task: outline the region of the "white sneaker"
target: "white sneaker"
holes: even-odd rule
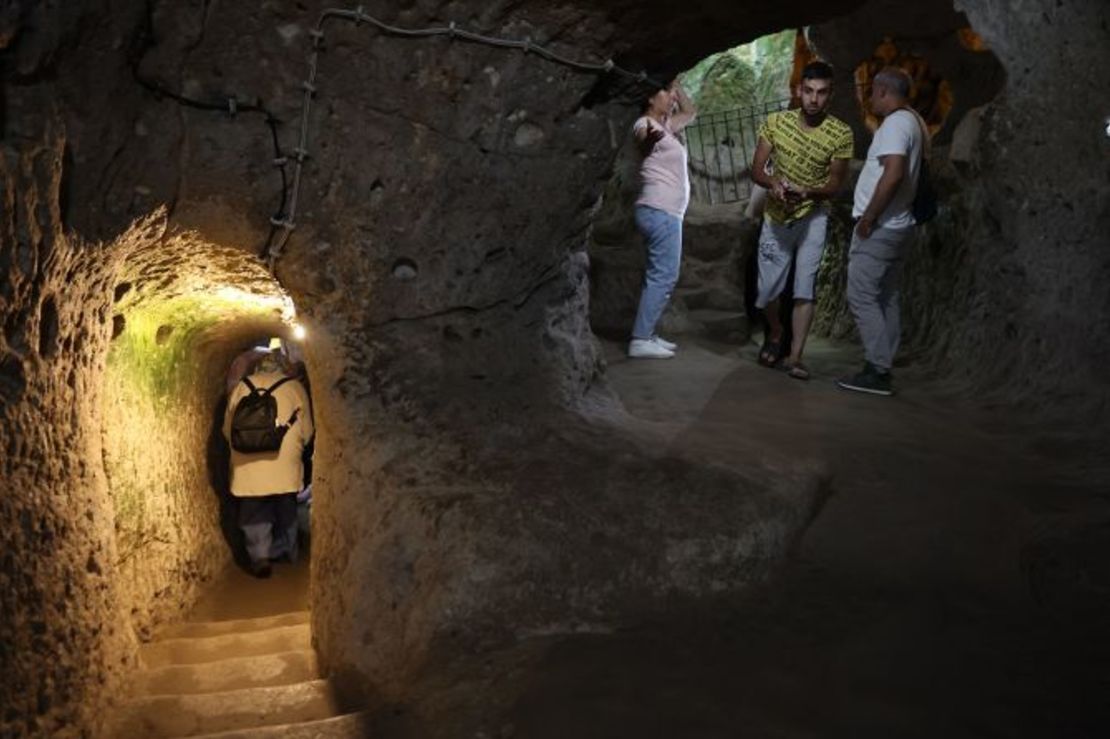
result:
[[[652,341],[661,346],[668,351],[675,352],[679,346],[676,343],[668,341],[657,335],[652,337]]]
[[[634,339],[629,342],[628,353],[629,358],[668,359],[674,357],[674,352],[664,347],[652,339]]]

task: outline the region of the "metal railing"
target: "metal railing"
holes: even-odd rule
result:
[[[770,113],[788,109],[791,99],[786,98],[749,107],[701,114],[684,131],[687,146],[692,200],[707,204],[716,204],[743,201],[751,196],[750,166],[756,147],[759,128]]]

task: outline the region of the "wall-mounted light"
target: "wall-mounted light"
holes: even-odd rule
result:
[[[305,328],[302,324],[298,323],[294,323],[292,327],[292,335],[295,340],[299,341],[303,341],[306,337],[307,333]]]

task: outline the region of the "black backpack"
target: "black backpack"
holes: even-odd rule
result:
[[[239,400],[234,411],[231,426],[231,445],[234,450],[243,453],[259,453],[279,451],[285,435],[296,420],[300,409],[295,410],[288,423],[279,425],[277,417],[277,402],[272,394],[278,387],[293,378],[285,377],[267,388],[258,388],[247,378],[242,379],[251,392]]]

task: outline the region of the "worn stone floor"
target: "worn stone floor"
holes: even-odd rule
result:
[[[680,615],[627,633],[560,640],[532,665],[530,681],[514,701],[512,733],[528,737],[1102,737],[1110,735],[1110,608],[1085,601],[1110,583],[1106,566],[1079,558],[1080,570],[1040,580],[1039,604],[1030,589],[1030,542],[1055,521],[1077,517],[1102,531],[1101,542],[1110,542],[1110,492],[1105,479],[1076,481],[1066,460],[1036,452],[1027,428],[1009,422],[1004,411],[984,411],[918,371],[898,372],[902,392],[892,400],[844,393],[831,380],[856,367],[858,350],[817,341],[807,357],[817,377],[805,384],[755,364],[755,348],[686,345],[673,362],[628,361],[618,345],[607,345],[611,381],[630,413],[660,429],[674,450],[732,463],[755,452],[789,453],[823,467],[832,480],[832,494],[795,554],[771,582],[708,613]]]
[[[278,563],[273,566],[272,577],[263,580],[252,576],[239,566],[230,565],[197,602],[188,618],[193,621],[217,621],[258,618],[309,609],[308,585],[309,581],[309,559],[303,556],[297,564]]]

